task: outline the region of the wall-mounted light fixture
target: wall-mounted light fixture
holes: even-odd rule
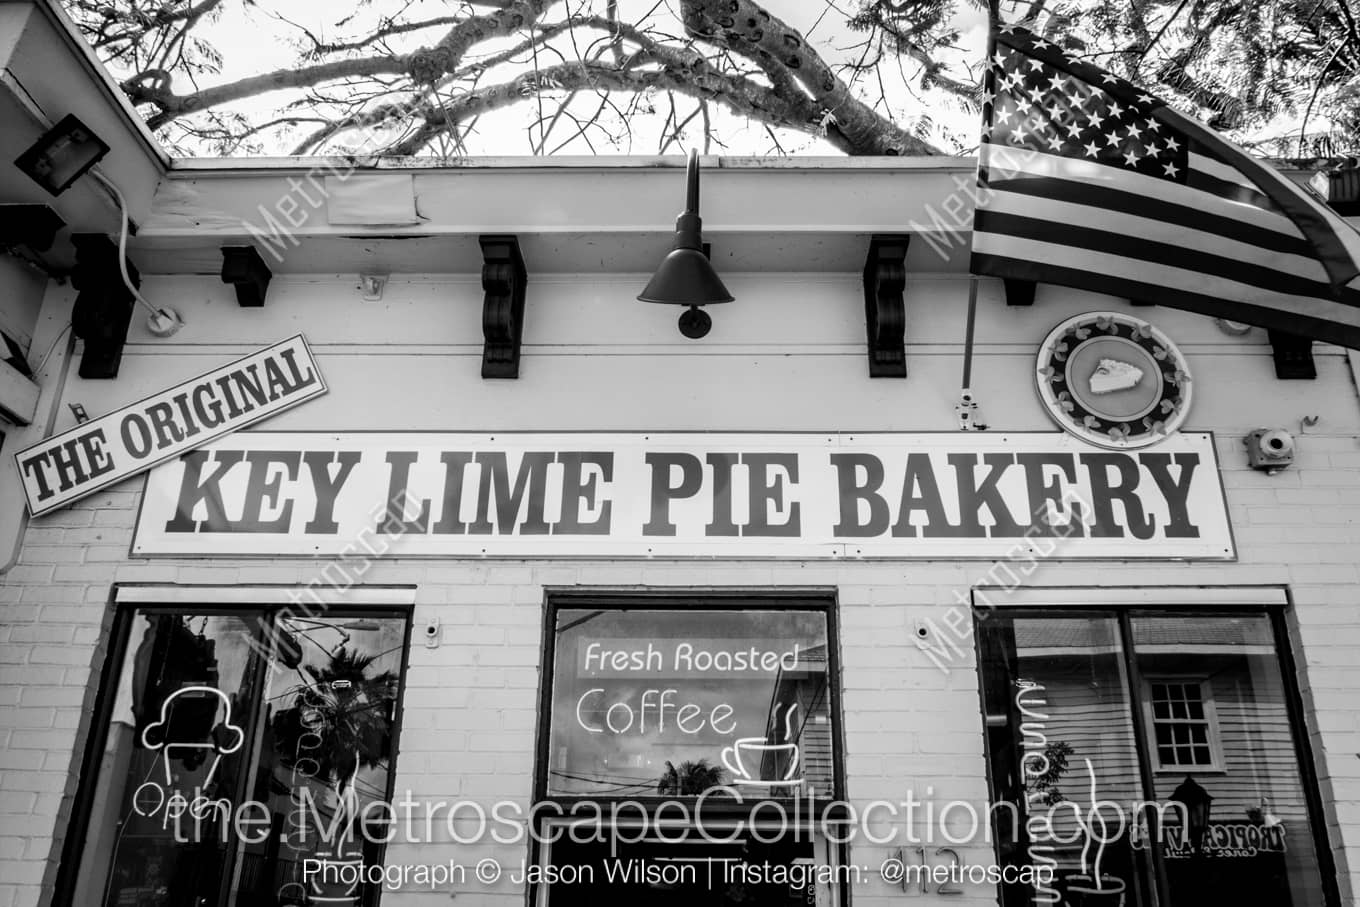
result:
[[[67,115],[15,161],[16,166],[54,197],[59,195],[110,152],[110,146],[93,133],[75,115]]]
[[[53,196],[59,195],[87,172],[109,191],[119,206],[121,221],[117,269],[124,285],[133,299],[148,310],[147,329],[156,337],[167,337],[177,332],[184,324],[177,313],[168,307],[156,308],[142,296],[130,276],[126,259],[126,248],[130,225],[126,201],[117,186],[93,168],[110,150],[110,146],[96,135],[74,115],[68,115],[15,160],[15,165]]]
[[[702,223],[699,213],[699,168],[697,151],[690,150],[687,164],[687,201],[685,211],[677,218],[674,248],[664,259],[645,289],[637,298],[643,302],[688,306],[678,321],[681,333],[691,339],[699,339],[707,335],[711,327],[711,318],[699,308],[705,305],[732,302],[733,298],[718,276],[704,250],[701,233]]]

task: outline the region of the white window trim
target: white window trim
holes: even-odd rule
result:
[[[369,586],[359,585],[348,588],[329,587],[315,588],[304,585],[251,586],[247,585],[145,585],[130,584],[116,586],[114,602],[144,605],[172,604],[241,605],[283,605],[296,603],[301,606],[314,605],[350,607],[410,606],[415,604],[416,587]]]
[[[1026,587],[974,586],[973,591],[973,604],[1000,607],[1063,607],[1086,608],[1111,606],[1142,607],[1180,606],[1188,608],[1213,605],[1238,606],[1288,605],[1288,599],[1283,586],[1082,586],[1039,588]]]
[[[1227,771],[1223,757],[1222,744],[1211,680],[1203,675],[1171,674],[1143,674],[1143,709],[1150,753],[1154,772],[1168,774],[1223,773]],[[1196,684],[1200,687],[1206,722],[1208,727],[1208,744],[1210,751],[1211,763],[1206,765],[1163,765],[1157,746],[1155,731],[1156,721],[1153,710],[1151,685],[1158,682],[1189,684]]]

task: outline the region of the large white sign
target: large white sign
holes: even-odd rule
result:
[[[1002,558],[1029,552],[1056,558],[1232,559],[1235,554],[1210,434],[1177,434],[1154,448],[1137,451],[1102,451],[1061,433],[876,434],[308,433],[245,432],[198,449],[150,472],[132,554],[204,556],[266,555],[591,557]]]
[[[302,335],[296,336],[45,440],[15,454],[30,512],[37,517],[215,439],[324,393],[327,389]]]

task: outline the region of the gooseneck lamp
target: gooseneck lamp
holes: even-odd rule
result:
[[[690,149],[686,168],[687,198],[685,211],[677,218],[674,248],[662,262],[645,289],[637,298],[643,302],[686,306],[687,310],[679,318],[679,329],[686,338],[699,339],[708,334],[712,324],[710,316],[699,308],[705,305],[732,302],[733,298],[719,278],[703,248],[701,233],[702,223],[699,213],[699,167],[697,150]]]

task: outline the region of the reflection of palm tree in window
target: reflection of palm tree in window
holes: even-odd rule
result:
[[[275,750],[284,768],[295,769],[306,760],[309,776],[331,788],[343,804],[356,796],[359,769],[380,767],[390,758],[393,727],[393,709],[397,696],[398,677],[391,669],[370,675],[370,669],[381,654],[366,654],[342,646],[319,665],[301,664],[296,669],[306,682],[289,692],[295,693],[293,705],[278,712],[271,721]]]
[[[696,761],[682,761],[678,767],[669,760],[665,762],[666,769],[657,783],[657,793],[664,796],[698,796],[710,789],[722,786],[724,782],[725,770],[712,764],[706,759],[700,759]]]

